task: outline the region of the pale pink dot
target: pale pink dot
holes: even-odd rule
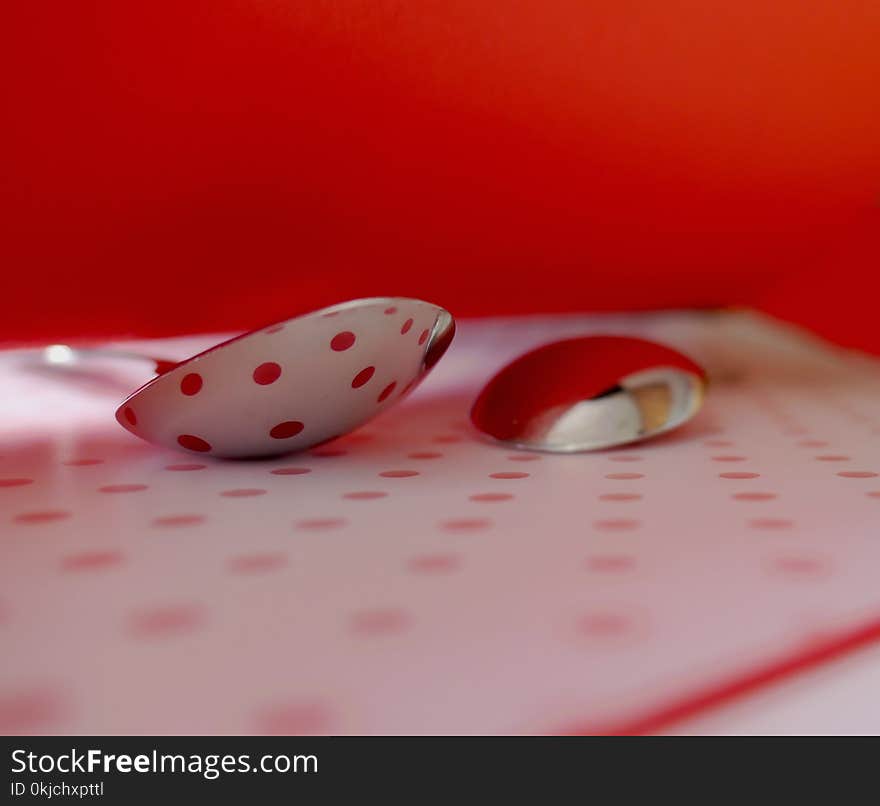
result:
[[[339,352],[347,350],[354,345],[356,339],[355,334],[349,331],[344,331],[337,334],[331,339],[330,346],[333,351],[337,351]]]
[[[819,440],[802,440],[797,444],[802,447],[818,448],[823,447],[827,447],[829,443],[827,441]]]
[[[460,561],[457,556],[450,554],[435,554],[431,555],[422,555],[414,557],[409,561],[408,566],[410,570],[417,573],[436,574],[450,573],[456,571],[460,566]]]
[[[514,496],[508,493],[496,493],[489,492],[485,493],[480,493],[469,496],[469,499],[476,502],[499,502],[512,500]]]
[[[598,530],[603,531],[630,531],[640,528],[641,522],[635,519],[621,518],[616,519],[602,519],[593,522],[593,527]]]
[[[302,467],[284,467],[280,468],[277,468],[270,471],[272,475],[302,475],[311,473],[311,469]]]
[[[414,459],[425,460],[435,459],[442,458],[443,454],[439,452],[424,451],[420,452],[413,452],[408,454],[408,458]]]
[[[874,478],[878,476],[878,473],[870,471],[843,471],[836,474],[837,475],[846,478]]]
[[[609,461],[620,462],[636,462],[643,461],[643,457],[639,456],[628,455],[624,454],[625,455],[616,455],[608,457]]]
[[[591,556],[587,561],[587,566],[589,570],[602,573],[620,573],[630,571],[634,569],[636,565],[636,561],[634,557],[623,554],[607,554]]]
[[[265,334],[273,334],[282,331],[284,328],[284,324],[278,324],[270,327],[265,330]]]
[[[459,443],[464,441],[463,437],[456,435],[439,435],[432,438],[432,442],[440,444],[450,444]]]
[[[6,479],[0,479],[0,488],[17,487],[32,484],[34,480],[30,478],[8,478]]]
[[[418,341],[418,345],[423,345],[427,340],[429,336],[429,331],[426,329],[421,332]]]
[[[640,500],[644,497],[640,494],[620,492],[621,493],[608,493],[600,495],[599,499],[603,501],[616,502],[627,502]]]
[[[397,308],[392,306],[384,310],[384,314],[387,315],[392,315],[396,313],[397,312]]]
[[[400,332],[402,334],[406,334],[411,328],[413,324],[413,320],[414,319],[410,318],[405,321],[401,327]]]
[[[61,564],[63,570],[76,572],[82,571],[105,570],[120,565],[123,561],[123,556],[119,551],[106,550],[82,552],[64,557]]]
[[[189,373],[181,380],[180,385],[181,392],[187,396],[194,396],[200,391],[203,385],[203,378],[197,373]]]
[[[295,525],[298,529],[310,531],[319,531],[332,530],[344,527],[348,522],[342,518],[316,518],[314,519],[306,519],[298,521]]]
[[[380,394],[377,399],[378,403],[384,402],[391,394],[397,385],[395,380],[385,387]]]
[[[180,464],[174,464],[165,466],[165,470],[182,472],[187,471],[193,471],[205,469],[206,465],[189,463],[184,463]]]
[[[869,497],[876,498],[880,498],[880,491],[870,491],[865,494]]]
[[[520,472],[506,471],[504,472],[496,472],[489,474],[489,477],[494,479],[509,480],[514,480],[528,478],[531,474],[524,472]]]
[[[578,621],[578,631],[583,635],[593,638],[609,638],[624,635],[633,631],[634,626],[631,618],[625,614],[610,612],[594,612],[582,616]]]
[[[778,495],[774,493],[764,492],[742,492],[731,495],[734,500],[754,502],[767,501],[776,499]]]
[[[388,492],[378,491],[354,491],[343,494],[343,498],[350,500],[371,500],[380,499],[388,496]]]
[[[284,421],[274,426],[269,433],[270,437],[274,439],[287,439],[295,436],[302,432],[304,428],[304,423],[297,421]]]
[[[731,447],[734,445],[733,441],[728,440],[716,439],[711,440],[704,441],[704,445],[708,447]]]
[[[483,518],[462,518],[443,521],[440,525],[443,530],[454,532],[470,532],[483,530],[488,528],[493,524],[490,520]]]
[[[354,633],[367,636],[374,636],[394,634],[402,632],[409,626],[411,619],[405,611],[399,608],[365,610],[354,614],[351,619],[351,628]]]
[[[184,434],[178,436],[177,439],[178,444],[185,449],[197,452],[208,452],[213,448],[206,440],[194,435]]]
[[[270,572],[284,567],[287,563],[287,556],[280,552],[269,552],[265,553],[253,553],[240,555],[230,558],[228,562],[228,568],[232,573],[241,574],[256,574]]]
[[[164,516],[153,519],[152,526],[163,528],[173,528],[195,526],[201,524],[205,521],[205,516],[194,514],[179,514],[175,515]]]
[[[104,463],[104,459],[90,458],[70,460],[63,463],[64,465],[74,467],[81,467],[98,465]]]
[[[28,689],[16,691],[0,691],[0,735],[30,735],[41,731],[57,723],[62,716],[64,710],[60,696],[46,689]]]
[[[265,709],[256,716],[257,732],[264,735],[283,736],[305,736],[325,733],[329,732],[332,726],[332,721],[329,709],[322,704],[314,702],[303,702],[299,703],[282,704]]]
[[[253,497],[265,495],[267,490],[260,488],[235,488],[222,491],[219,494],[224,497],[234,498]]]
[[[718,462],[737,462],[746,461],[746,457],[741,456],[727,455],[721,456],[715,456],[711,457],[712,460]]]
[[[725,472],[719,474],[719,478],[735,480],[752,479],[760,477],[760,474],[751,472]]]
[[[106,485],[97,489],[103,493],[126,493],[142,491],[148,489],[148,485],[133,483],[128,484],[120,484]]]
[[[850,461],[850,457],[845,455],[821,455],[814,458],[819,461],[835,462],[838,461]]]
[[[266,362],[256,367],[252,373],[253,381],[259,385],[268,385],[274,383],[281,376],[282,372],[281,366],[274,362]]]
[[[44,510],[40,511],[25,512],[15,516],[14,521],[21,524],[39,524],[55,522],[65,519],[71,516],[70,511],[58,510]]]
[[[785,530],[793,527],[794,523],[792,520],[779,518],[761,518],[748,521],[749,528],[763,530]]]
[[[527,454],[512,454],[507,456],[507,459],[510,461],[525,462],[534,461],[539,461],[543,458],[539,455],[534,453],[529,453]]]
[[[791,555],[774,558],[769,564],[770,570],[774,573],[792,579],[814,580],[827,576],[830,572],[830,565],[826,560],[815,557]]]
[[[191,605],[174,605],[141,610],[130,615],[128,629],[134,637],[147,639],[171,637],[191,633],[198,629],[203,622],[203,615],[200,609]]]
[[[137,418],[135,413],[132,408],[127,406],[123,411],[123,415],[129,424],[133,426],[137,426]]]
[[[385,478],[408,478],[420,475],[419,471],[402,469],[400,470],[389,470],[380,472],[378,475]]]
[[[329,447],[325,448],[320,448],[314,449],[309,452],[311,456],[322,458],[328,458],[339,457],[347,455],[347,451],[340,448],[332,448]]]
[[[605,474],[604,478],[612,480],[632,480],[644,478],[645,474],[634,472],[624,472],[622,473],[615,473]]]
[[[358,372],[351,382],[351,387],[356,389],[365,385],[372,377],[375,372],[375,367],[369,366]]]

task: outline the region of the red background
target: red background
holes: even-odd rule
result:
[[[18,0],[4,13],[2,164],[2,341],[235,329],[259,325],[318,305],[360,295],[411,294],[445,305],[458,314],[757,304],[851,344],[880,351],[874,311],[880,248],[880,7],[876,0],[593,0],[424,0],[410,3],[375,0],[36,3]]]

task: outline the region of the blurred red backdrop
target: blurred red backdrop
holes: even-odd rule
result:
[[[0,339],[7,342],[127,334],[152,335],[252,327],[321,304],[361,295],[401,294],[427,298],[461,314],[759,304],[847,343],[880,350],[874,316],[880,246],[880,5],[873,0],[667,0],[524,0],[515,4],[485,0],[353,0],[37,3],[17,2],[5,13],[2,226],[3,296]]]

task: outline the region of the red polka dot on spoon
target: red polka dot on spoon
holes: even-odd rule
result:
[[[351,387],[356,389],[364,386],[373,376],[375,372],[375,367],[369,366],[362,370],[355,376],[351,382]]]
[[[212,447],[207,441],[197,436],[188,434],[184,434],[177,437],[177,441],[180,446],[188,450],[198,452],[207,452],[211,451]]]
[[[377,398],[377,402],[380,403],[384,402],[392,393],[397,385],[396,381],[391,383],[385,387]]]
[[[136,414],[132,407],[126,406],[123,411],[123,415],[127,422],[132,426],[136,426],[138,421]]]
[[[189,373],[181,380],[180,387],[181,392],[187,396],[194,396],[202,389],[203,383],[202,377],[197,373]]]
[[[330,346],[333,351],[341,352],[349,349],[355,344],[356,339],[355,334],[349,331],[345,331],[337,334],[333,337],[330,343]]]
[[[274,362],[266,362],[256,367],[252,373],[253,381],[259,385],[269,385],[278,380],[282,373],[281,366]]]
[[[418,345],[423,345],[427,340],[429,336],[429,331],[426,329],[421,332],[418,341]]]
[[[402,335],[408,333],[411,328],[413,324],[413,318],[408,318],[401,327],[400,332]]]
[[[269,434],[272,439],[286,439],[294,437],[301,433],[304,428],[304,424],[299,421],[284,421],[271,428]]]

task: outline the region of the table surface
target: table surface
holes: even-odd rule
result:
[[[0,733],[538,733],[643,729],[706,733],[880,732],[880,711],[863,703],[880,658],[871,648],[812,671],[852,634],[880,619],[876,569],[880,556],[880,364],[750,313],[673,313],[464,321],[450,353],[414,395],[353,434],[311,452],[265,461],[227,462],[154,448],[122,430],[112,418],[116,404],[144,378],[139,368],[104,362],[69,370],[47,367],[24,350],[0,353],[0,655]],[[572,334],[639,334],[683,349],[709,368],[714,381],[703,412],[679,432],[637,446],[574,456],[523,454],[481,441],[467,425],[468,408],[483,382],[505,362],[535,345]],[[748,678],[769,665],[791,668],[774,687],[754,685],[733,705],[717,694],[695,709],[670,707]],[[125,345],[179,359],[221,338],[205,337]]]

